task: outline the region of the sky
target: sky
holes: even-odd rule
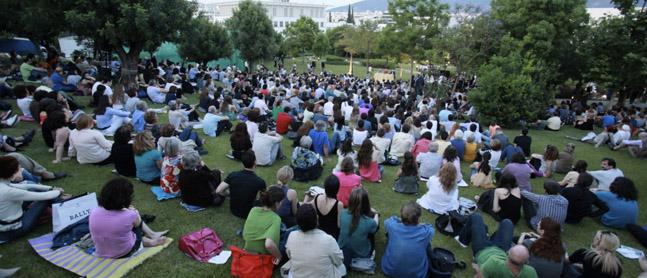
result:
[[[323,4],[327,5],[331,7],[335,7],[343,5],[346,5],[360,1],[361,0],[291,0],[291,2],[302,3],[308,3]],[[198,2],[203,3],[208,3],[221,2],[228,1],[226,0],[198,0]]]

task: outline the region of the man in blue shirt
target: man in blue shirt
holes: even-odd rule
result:
[[[615,116],[613,115],[609,112],[607,112],[601,119],[603,128],[614,125],[616,121]]]
[[[401,218],[393,216],[384,222],[387,235],[387,243],[385,251],[381,261],[381,265],[383,273],[390,277],[417,277],[421,278],[428,277],[428,273],[430,264],[429,254],[431,253],[431,241],[435,231],[432,225],[425,223],[419,225],[419,220],[422,210],[420,206],[414,201],[410,201],[401,208]]]
[[[52,74],[51,79],[51,80],[53,84],[53,90],[55,91],[74,92],[78,89],[75,85],[71,84],[67,84],[64,77],[63,76],[63,71],[61,67],[56,67],[56,71]]]

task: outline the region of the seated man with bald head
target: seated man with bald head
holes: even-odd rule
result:
[[[466,247],[471,243],[471,246],[475,260],[473,267],[476,273],[475,277],[484,278],[536,278],[537,274],[534,268],[528,265],[529,253],[526,247],[522,245],[516,245],[512,247],[512,241],[514,225],[509,219],[505,219],[500,222],[498,229],[489,238],[487,235],[487,227],[484,223],[482,217],[477,212],[471,215],[458,236],[455,238],[461,246]]]

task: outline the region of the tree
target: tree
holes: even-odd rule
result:
[[[392,16],[394,24],[386,28],[385,35],[391,37],[385,40],[394,43],[395,48],[400,49],[400,54],[408,54],[411,58],[411,70],[413,75],[413,59],[423,59],[431,55],[434,39],[440,34],[443,27],[449,23],[448,4],[442,4],[437,0],[393,0],[388,2],[388,11]]]
[[[449,62],[455,66],[457,74],[464,72],[475,72],[479,67],[487,62],[496,52],[496,47],[503,34],[496,21],[488,13],[482,13],[471,6],[458,7],[455,13],[456,15],[457,24],[453,26],[446,28],[438,39],[437,45],[442,52],[441,55],[448,54]],[[454,82],[454,87],[451,91],[455,91],[458,82]]]
[[[250,70],[253,67],[254,63],[260,60],[270,58],[276,53],[279,47],[277,43],[276,34],[273,28],[271,20],[268,17],[265,9],[260,2],[253,2],[250,0],[246,0],[239,3],[238,9],[234,10],[233,16],[227,20],[226,25],[229,30],[234,47],[239,50],[242,57],[248,61]]]
[[[286,44],[288,51],[291,55],[296,56],[299,52],[304,53],[307,51],[312,51],[316,39],[320,32],[318,25],[315,21],[308,17],[301,16],[298,20],[291,24],[286,28],[284,32],[285,36]]]
[[[549,87],[559,84],[570,78],[581,75],[568,70],[565,66],[574,62],[564,63],[560,62],[578,57],[575,53],[576,47],[572,38],[580,30],[587,27],[589,19],[586,9],[586,0],[556,0],[534,1],[502,0],[493,0],[491,5],[493,17],[500,22],[504,31],[509,32],[511,37],[522,42],[521,46],[523,50],[522,54],[524,58],[534,60],[534,63],[544,69],[532,75],[535,81],[545,83]]]
[[[65,21],[60,19],[64,17],[64,11],[69,1],[61,0],[35,0],[31,1],[2,1],[2,9],[0,9],[0,18],[5,19],[0,30],[0,35],[24,37],[29,39],[36,45],[44,44],[47,47],[58,44],[57,37],[66,29]]]
[[[613,90],[619,91],[618,99],[618,103],[623,103],[627,97],[633,99],[643,93],[647,85],[647,43],[644,42],[645,38],[646,24],[635,26],[636,22],[640,20],[637,15],[629,15],[629,18],[625,17],[616,17],[604,18],[593,28],[591,40],[592,44],[592,60],[589,75],[592,79],[597,81]]]
[[[316,55],[320,57],[324,56],[328,51],[329,49],[329,42],[327,37],[325,33],[319,33],[315,39],[312,51]]]
[[[493,121],[503,125],[512,126],[519,120],[533,121],[541,117],[544,109],[553,97],[542,92],[541,88],[534,82],[527,70],[530,66],[518,50],[503,56],[495,56],[491,58],[490,62],[482,66],[479,71],[479,86],[470,92],[470,100],[479,113],[480,121],[485,122]],[[513,41],[509,36],[503,40]]]
[[[346,33],[348,29],[351,29],[352,27],[348,25],[344,25],[336,27],[326,30],[325,33],[329,43],[329,49],[333,55],[342,56],[345,54],[343,45],[339,45],[338,42],[343,39],[344,33]]]
[[[197,9],[196,3],[183,0],[99,0],[91,1],[77,0],[65,13],[65,19],[69,24],[70,29],[78,36],[91,39],[104,43],[117,53],[121,61],[121,81],[126,87],[137,86],[135,79],[137,72],[139,53],[148,45],[154,45],[158,46],[164,41],[176,41],[180,30],[184,30]]]
[[[178,41],[178,51],[180,56],[192,61],[197,61],[205,65],[212,60],[231,56],[232,50],[230,41],[227,32],[220,24],[212,23],[205,17],[200,16],[192,19],[188,29],[181,31]]]
[[[353,26],[355,22],[354,20],[354,16],[351,9],[351,5],[349,3],[347,16],[346,23],[353,24]]]

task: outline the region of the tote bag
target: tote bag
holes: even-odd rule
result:
[[[98,207],[98,203],[96,193],[86,193],[59,203],[52,204],[52,214],[53,232],[57,233],[69,225],[73,224],[86,217],[89,216],[91,210]]]
[[[273,270],[272,256],[267,254],[253,254],[246,251],[235,246],[230,246],[230,251],[231,249],[233,259],[231,267],[231,276],[239,278],[272,278]]]
[[[211,228],[204,228],[203,229],[187,234],[181,237],[178,244],[180,250],[190,257],[198,261],[205,263],[213,257],[219,254],[223,250],[224,243]]]

